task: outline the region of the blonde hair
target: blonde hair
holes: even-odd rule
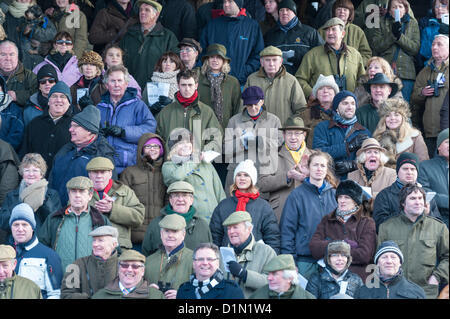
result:
[[[32,165],[40,169],[42,177],[44,177],[47,171],[47,165],[45,161],[41,155],[37,153],[27,153],[23,158],[19,166],[19,173],[22,177],[24,168],[28,167],[28,166]]]
[[[309,156],[308,161],[308,169],[314,157],[322,157],[326,159],[327,161],[327,171],[326,175],[325,180],[332,185],[333,188],[337,188],[339,182],[334,173],[334,163],[333,159],[329,153],[318,150],[313,150],[311,155]]]
[[[388,61],[381,57],[375,56],[373,56],[367,61],[366,66],[366,71],[372,63],[375,62],[379,63],[384,74],[388,77],[390,81],[394,81],[394,80],[396,77],[393,71],[391,66]]]
[[[397,142],[402,142],[409,134],[414,129],[411,125],[408,120],[411,115],[410,110],[409,104],[403,99],[397,98],[388,99],[381,104],[379,109],[380,119],[376,128],[372,136],[379,141],[384,132],[390,129],[386,125],[386,118],[393,112],[397,113],[401,115],[403,119],[401,125],[395,130],[397,133]]]
[[[211,69],[209,65],[209,58],[206,58],[201,68],[201,74],[206,75]],[[227,74],[232,70],[228,61],[222,58],[224,62],[222,66],[221,71],[222,73]]]
[[[386,164],[389,160],[389,159],[386,154],[382,151],[380,149],[380,161],[382,164],[382,165]],[[363,164],[365,163],[366,159],[366,153],[364,150],[357,158],[357,162]]]
[[[246,193],[250,193],[255,194],[259,192],[258,188],[251,182],[251,184]],[[233,193],[240,188],[237,187],[235,180],[232,185],[230,187],[230,195],[233,196]]]

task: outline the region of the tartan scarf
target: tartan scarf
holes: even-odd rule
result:
[[[200,299],[212,289],[216,286],[224,279],[223,272],[218,268],[215,273],[211,277],[206,280],[202,281],[200,281],[195,278],[195,274],[190,275],[190,280],[191,284],[195,287],[195,294],[197,299]]]

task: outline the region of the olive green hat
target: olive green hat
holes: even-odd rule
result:
[[[145,263],[146,257],[137,251],[131,249],[129,250],[124,250],[124,252],[119,256],[118,260],[121,261],[140,261],[144,263]]]
[[[252,219],[250,214],[246,211],[236,211],[231,214],[223,221],[222,225],[225,226],[235,225],[236,224],[247,221],[252,222]]]
[[[105,225],[107,226],[102,226],[98,227],[91,231],[88,235],[92,237],[105,236],[111,236],[114,238],[118,239],[118,231],[115,227]]]
[[[88,178],[84,176],[77,176],[79,177],[74,177],[67,182],[66,187],[68,189],[88,189],[88,190],[93,188],[93,182]]]
[[[169,214],[171,215],[167,215],[163,218],[161,220],[159,223],[160,228],[168,229],[178,231],[186,228],[186,223],[185,218],[177,214]]]
[[[310,131],[310,128],[306,127],[302,118],[300,117],[289,117],[282,128],[279,128],[279,130],[299,130]]]
[[[217,55],[222,57],[223,59],[228,61],[229,63],[231,60],[232,59],[226,56],[227,52],[227,51],[226,47],[221,44],[216,43],[208,46],[207,49],[206,53],[202,56],[202,61],[203,63],[205,59],[209,57]]]
[[[88,162],[86,166],[86,170],[88,171],[97,170],[101,171],[112,170],[114,169],[114,165],[111,160],[105,157],[95,157]]]
[[[264,267],[263,271],[266,272],[273,272],[281,270],[297,270],[295,262],[292,255],[288,254],[281,254],[271,259]]]
[[[12,246],[8,245],[0,245],[0,262],[11,260],[16,258],[16,252],[14,248]]]
[[[145,3],[146,4],[153,6],[159,13],[162,11],[162,5],[156,1],[148,0],[138,0],[136,3],[137,7],[139,8],[141,4]]]
[[[267,46],[267,47],[263,49],[260,53],[260,57],[269,56],[278,56],[282,57],[282,52],[279,48],[272,46]]]
[[[194,194],[194,190],[193,186],[189,183],[184,181],[179,181],[175,182],[170,185],[167,190],[167,194],[169,194],[175,192],[183,192],[190,193]]]
[[[345,27],[345,22],[341,19],[337,17],[335,17],[330,19],[320,28],[324,30],[328,28],[337,25],[341,25],[344,29]]]

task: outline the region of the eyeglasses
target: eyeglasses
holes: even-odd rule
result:
[[[54,78],[44,78],[39,80],[39,84],[43,84],[47,83],[52,84],[56,83],[56,79]]]
[[[68,40],[56,40],[56,44],[63,45],[72,45],[72,41]]]
[[[148,144],[150,145],[146,145],[142,148],[147,149],[153,149],[157,150],[155,149],[160,149],[160,146],[156,144]]]
[[[123,263],[119,263],[120,267],[124,269],[128,269],[130,267],[134,270],[136,270],[144,266],[141,264],[135,264]]]
[[[344,255],[339,253],[334,253],[330,254],[330,257],[336,257],[345,258],[343,257],[347,258],[348,257]]]
[[[190,193],[183,193],[179,192],[181,193],[170,193],[170,195],[169,196],[173,198],[187,198],[193,195]]]
[[[182,49],[181,47],[180,52],[190,52],[195,50],[194,48],[190,47],[185,47],[183,48]]]
[[[210,263],[218,259],[219,258],[213,258],[209,257],[205,258],[206,257],[203,257],[199,258],[194,258],[193,260],[197,262],[205,262],[205,261],[209,263]]]

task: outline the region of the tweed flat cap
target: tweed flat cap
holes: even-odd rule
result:
[[[335,17],[330,19],[320,28],[324,29],[328,29],[327,28],[337,25],[341,25],[344,29],[345,27],[345,22],[340,19],[341,18]]]
[[[119,256],[118,260],[121,261],[140,261],[144,263],[145,263],[146,257],[137,251],[130,249],[131,250],[126,250]]]
[[[252,219],[250,214],[246,211],[236,211],[228,216],[223,222],[222,225],[225,226],[235,225],[236,224],[247,221],[252,222]]]
[[[103,236],[111,236],[114,238],[118,239],[118,231],[115,227],[111,226],[101,226],[96,228],[88,234],[88,235],[92,237]]]
[[[0,245],[0,262],[11,260],[16,258],[16,253],[13,247],[8,245]]]
[[[110,159],[103,157],[96,157],[92,159],[87,163],[86,168],[87,171],[96,170],[104,171],[105,170],[112,170],[114,169],[114,165]]]
[[[171,215],[167,215],[163,218],[161,220],[159,223],[160,228],[168,229],[178,231],[186,228],[186,223],[185,218],[177,214],[169,214]]]
[[[278,56],[282,57],[282,51],[278,48],[274,46],[267,46],[267,47],[263,49],[260,53],[260,57],[269,56]]]
[[[264,267],[264,271],[267,272],[272,272],[280,270],[296,270],[296,267],[295,262],[292,255],[288,254],[281,254],[271,259]]]
[[[190,183],[182,181],[178,181],[173,183],[168,187],[167,191],[167,195],[168,194],[175,192],[179,192],[194,193],[194,189],[192,185]]]
[[[93,188],[93,183],[89,178],[82,176],[76,176],[78,177],[74,177],[67,182],[66,187],[68,189],[89,189]]]
[[[152,6],[160,13],[162,10],[162,5],[159,3],[155,1],[149,0],[139,0],[136,2],[137,6],[137,7],[141,7],[139,6],[144,3]]]

